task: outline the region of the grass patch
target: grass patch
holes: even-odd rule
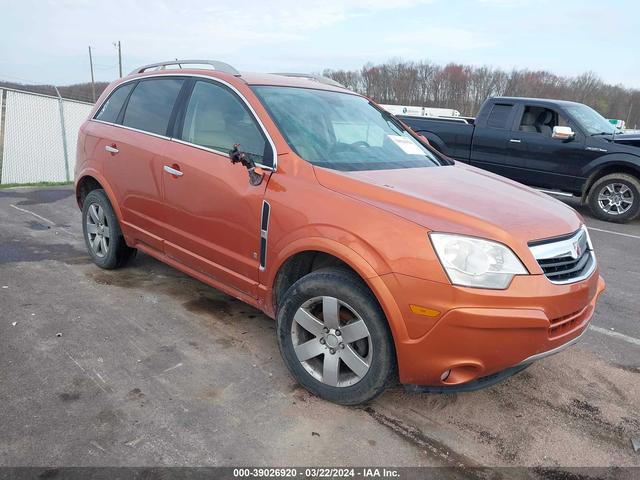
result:
[[[68,186],[73,185],[73,182],[38,182],[34,183],[20,184],[15,183],[11,184],[0,184],[0,189],[20,187],[40,187],[63,186]]]

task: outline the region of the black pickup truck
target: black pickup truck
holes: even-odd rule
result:
[[[601,115],[586,105],[573,102],[532,98],[494,97],[485,102],[476,118],[458,117],[424,117],[402,116],[397,117],[428,141],[434,148],[453,159],[471,164],[556,195],[577,196],[588,205],[596,217],[613,222],[627,222],[640,214],[640,135],[621,134]]]

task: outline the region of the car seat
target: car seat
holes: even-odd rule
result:
[[[536,120],[536,116],[534,112],[528,109],[524,114],[522,120],[520,128],[521,131],[530,132],[539,132],[535,125]]]
[[[536,120],[535,125],[539,132],[546,136],[551,137],[552,133],[553,113],[549,110],[545,110],[539,114]]]

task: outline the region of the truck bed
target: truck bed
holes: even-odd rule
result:
[[[417,133],[424,133],[434,148],[451,157],[465,162],[469,162],[471,154],[471,148],[475,119],[463,117],[430,117],[398,116],[399,119],[410,127]],[[434,134],[442,141],[434,139],[433,135],[427,135],[427,133]]]

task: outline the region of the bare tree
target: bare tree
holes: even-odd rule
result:
[[[514,70],[510,72],[486,66],[478,67],[456,64],[441,66],[428,61],[410,62],[395,59],[378,65],[368,63],[358,70],[325,70],[324,74],[336,80],[349,88],[364,94],[381,103],[392,103],[451,108],[459,110],[463,115],[475,115],[484,100],[490,97],[502,95],[560,99],[577,101],[593,107],[606,117],[625,120],[630,128],[634,128],[640,124],[640,90],[626,88],[620,85],[605,84],[594,72],[587,72],[575,77],[562,77],[547,71]]]

